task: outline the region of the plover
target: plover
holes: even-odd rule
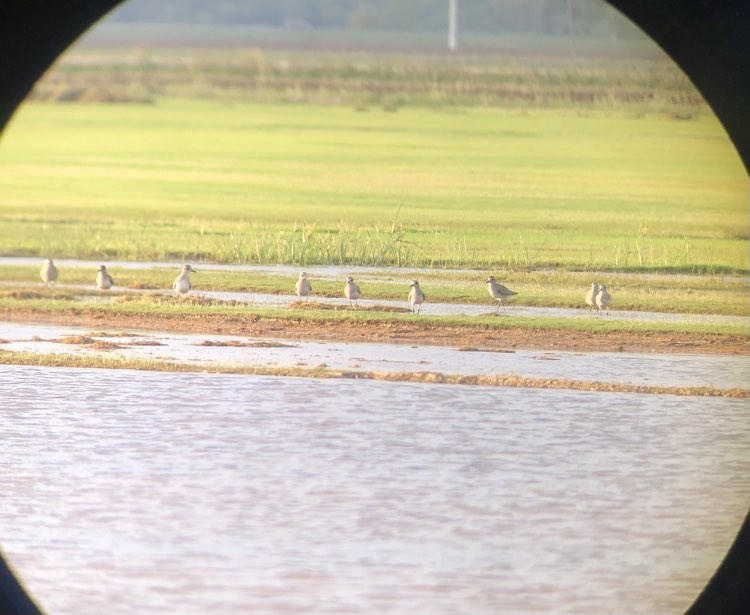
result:
[[[415,312],[415,307],[417,313],[421,313],[421,306],[427,297],[421,289],[418,280],[414,280],[410,286],[411,288],[409,292],[408,298],[412,311]]]
[[[356,302],[361,295],[361,291],[359,286],[355,283],[352,276],[348,276],[346,285],[344,291],[345,296],[349,301],[351,307],[352,301]]]
[[[499,304],[497,310],[499,310],[501,305],[505,312],[505,307],[504,302],[509,298],[518,294],[517,292],[512,291],[503,285],[496,282],[494,276],[489,276],[487,280],[488,290],[490,296],[498,300]]]
[[[596,281],[591,284],[591,288],[588,292],[585,298],[586,302],[589,306],[589,310],[592,311],[595,306],[596,308],[596,298],[599,291],[599,285]]]
[[[40,276],[43,281],[46,285],[54,284],[58,278],[58,270],[51,259],[46,259],[40,271]]]
[[[596,304],[600,314],[602,309],[606,309],[607,315],[609,314],[609,310],[613,302],[612,296],[609,293],[605,284],[602,284],[599,292],[596,297]]]
[[[299,298],[305,297],[308,298],[312,291],[312,287],[310,282],[307,276],[306,272],[301,272],[295,286],[295,291]]]
[[[97,286],[100,290],[108,290],[113,286],[114,282],[113,278],[106,270],[106,265],[100,265],[96,278],[96,282]]]
[[[177,294],[179,296],[186,296],[192,287],[189,275],[192,273],[197,273],[197,270],[193,269],[190,264],[185,264],[182,269],[182,271],[173,282],[173,289]]]

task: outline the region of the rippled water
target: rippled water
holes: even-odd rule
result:
[[[0,366],[0,470],[3,480],[0,502],[0,544],[43,608],[57,614],[176,612],[183,613],[603,613],[680,613],[690,604],[725,555],[750,500],[750,425],[747,400],[384,383],[380,382]]]

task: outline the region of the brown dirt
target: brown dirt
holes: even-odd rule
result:
[[[574,331],[518,328],[496,329],[402,323],[396,322],[388,323],[314,322],[286,319],[264,318],[251,314],[244,316],[183,316],[171,318],[146,318],[135,315],[119,315],[81,312],[55,315],[16,311],[4,314],[5,320],[23,322],[40,322],[96,328],[169,331],[302,340],[336,340],[343,341],[440,345],[462,347],[466,350],[477,349],[503,350],[532,349],[583,351],[678,353],[736,355],[750,355],[750,338],[742,335],[711,334],[688,332],[638,332],[614,331],[582,335]]]

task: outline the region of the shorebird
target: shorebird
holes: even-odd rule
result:
[[[190,264],[185,264],[182,269],[182,271],[178,277],[173,281],[173,289],[177,294],[179,296],[186,296],[192,287],[189,276],[190,273],[197,273],[197,270],[193,269]]]
[[[46,285],[54,284],[58,278],[58,270],[51,259],[46,259],[40,271],[41,278]]]
[[[310,281],[308,280],[306,272],[301,272],[295,286],[296,293],[299,298],[305,297],[308,298],[312,291],[312,287]]]
[[[418,280],[413,280],[412,284],[410,285],[411,289],[409,292],[408,299],[413,313],[415,310],[416,305],[416,312],[419,313],[421,312],[421,305],[426,300],[426,296],[420,287]]]
[[[600,314],[602,309],[606,309],[608,316],[610,307],[613,303],[612,296],[608,293],[606,285],[601,285],[599,293],[596,296],[596,304]]]
[[[111,288],[114,283],[113,277],[106,271],[106,265],[100,265],[96,278],[96,282],[97,286],[100,290],[107,290]]]
[[[348,276],[346,285],[344,291],[345,296],[349,301],[351,307],[352,301],[356,302],[361,295],[361,291],[358,285],[354,281],[352,276]]]
[[[593,282],[591,285],[591,288],[587,294],[585,300],[589,307],[590,313],[596,306],[596,298],[599,291],[599,286],[597,282]]]
[[[498,305],[497,311],[499,311],[501,305],[505,311],[504,301],[510,297],[519,294],[516,292],[512,291],[503,285],[496,282],[494,276],[489,276],[487,280],[488,290],[490,296],[498,300],[499,304]]]

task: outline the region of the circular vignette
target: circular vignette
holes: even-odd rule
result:
[[[750,38],[746,35],[750,24],[750,3],[745,0],[661,0],[657,2],[638,0],[606,0],[640,27],[664,49],[689,77],[719,118],[734,144],[746,168],[750,172],[750,124],[747,120],[747,111],[750,107]],[[36,82],[62,52],[82,34],[123,0],[67,0],[63,3],[44,0],[5,0],[0,6],[0,132],[4,129],[14,113]],[[750,613],[750,521],[749,512],[733,544],[715,574],[687,612],[687,615],[717,614],[736,615]],[[11,615],[36,615],[42,613],[21,587],[0,553],[0,613]]]

